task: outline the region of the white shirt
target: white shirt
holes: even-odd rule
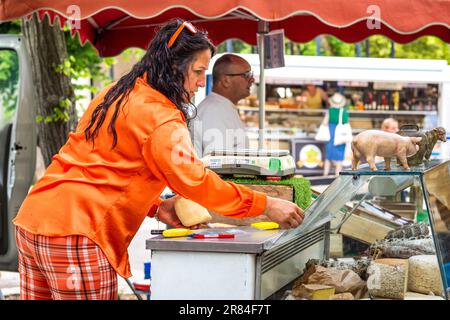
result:
[[[230,100],[216,93],[212,92],[197,106],[197,115],[190,123],[189,128],[197,156],[201,158],[213,150],[225,149],[229,150],[249,148],[249,142],[245,132],[245,126],[240,119],[238,111]]]

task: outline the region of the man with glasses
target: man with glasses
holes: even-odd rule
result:
[[[243,149],[249,147],[249,142],[245,132],[245,126],[241,120],[236,105],[238,101],[245,98],[250,95],[250,89],[254,81],[253,73],[249,64],[245,59],[233,54],[225,54],[216,61],[213,68],[213,85],[212,92],[197,106],[197,116],[191,121],[190,128],[191,135],[197,154],[200,158],[204,156],[213,150],[226,149]]]

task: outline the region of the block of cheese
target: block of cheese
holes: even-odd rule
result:
[[[381,298],[400,299],[404,299],[407,290],[408,278],[408,259],[393,259],[387,258],[385,259],[378,259],[371,262],[367,271],[369,275],[367,282],[367,287],[370,295]]]
[[[197,224],[206,223],[211,220],[211,216],[207,209],[195,202],[185,198],[181,197],[176,200],[174,205],[176,213],[181,222],[185,226],[192,226]]]
[[[304,298],[311,300],[330,300],[331,296],[333,296],[335,292],[335,288],[331,286],[316,284],[302,284],[293,290],[293,295],[297,297]]]
[[[173,229],[168,229],[163,231],[163,236],[166,237],[184,237],[190,235],[194,233],[192,230],[183,228],[171,228]]]
[[[341,293],[332,295],[330,298],[330,300],[355,300],[353,294],[349,292],[344,292],[346,293]]]
[[[443,287],[441,278],[441,274],[438,263],[436,255],[417,255],[409,258],[409,264],[408,287],[410,291],[426,294],[432,293],[436,295],[443,295]]]

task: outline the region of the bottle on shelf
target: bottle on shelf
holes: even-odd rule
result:
[[[399,110],[400,94],[398,91],[394,91],[392,94],[392,99],[391,99],[394,111],[398,111]]]

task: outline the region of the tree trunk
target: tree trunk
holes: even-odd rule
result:
[[[62,72],[57,72],[56,67],[62,65],[68,56],[64,35],[57,21],[51,26],[47,15],[41,23],[34,12],[33,18],[29,20],[25,18],[22,21],[22,30],[27,49],[31,57],[31,68],[33,80],[35,84],[36,94],[37,115],[42,117],[43,120],[37,123],[38,131],[39,143],[46,167],[50,164],[52,156],[58,153],[59,150],[66,141],[68,137],[69,132],[74,130],[76,125],[75,95],[71,84],[70,77]],[[55,108],[68,113],[70,119],[54,119],[55,115]],[[64,108],[61,103],[67,99],[70,101],[70,106]],[[53,120],[49,122],[44,119],[46,119]]]

